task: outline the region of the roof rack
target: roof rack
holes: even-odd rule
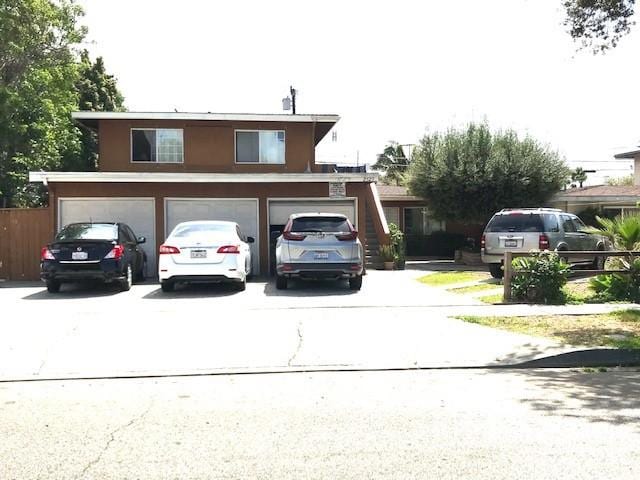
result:
[[[516,211],[538,211],[557,212],[562,212],[562,209],[552,208],[504,208],[499,211],[501,212]]]

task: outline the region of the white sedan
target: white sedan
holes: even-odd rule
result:
[[[193,283],[198,282],[234,282],[240,291],[245,289],[247,278],[251,273],[251,252],[249,244],[254,242],[254,238],[244,236],[237,223],[225,221],[192,221],[178,224],[159,248],[159,277],[162,290],[167,293],[173,290],[177,282]]]

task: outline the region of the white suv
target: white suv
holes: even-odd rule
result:
[[[481,253],[483,262],[489,264],[489,269],[493,277],[500,279],[503,275],[502,265],[505,251],[520,252],[528,252],[532,250],[578,251],[603,251],[609,248],[609,244],[605,237],[591,232],[587,226],[576,216],[558,209],[542,208],[520,208],[518,209],[504,209],[494,215],[485,228],[481,241]],[[604,265],[604,257],[585,256],[584,258],[571,258],[572,263],[593,263],[594,269],[602,269]]]

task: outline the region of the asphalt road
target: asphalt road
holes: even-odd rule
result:
[[[367,478],[400,479],[449,478],[500,479],[637,479],[640,475],[640,374],[636,371],[597,372],[542,370],[514,371],[460,371],[299,373],[182,378],[12,383],[0,383],[0,479],[286,479]]]

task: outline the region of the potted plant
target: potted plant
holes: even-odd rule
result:
[[[379,254],[381,258],[384,265],[384,270],[392,270],[394,266],[394,258],[395,256],[393,247],[389,244],[384,245],[380,246],[379,250]]]

